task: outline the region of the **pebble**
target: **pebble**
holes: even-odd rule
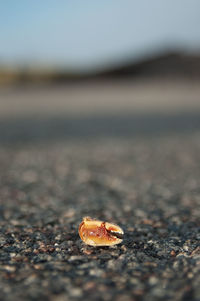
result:
[[[79,288],[74,288],[70,289],[70,296],[75,298],[83,296],[82,295],[82,290]]]

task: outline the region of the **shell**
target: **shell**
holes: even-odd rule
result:
[[[79,234],[84,243],[91,246],[110,246],[118,244],[122,242],[122,237],[124,233],[122,229],[117,225],[110,223],[98,220],[93,219],[89,217],[84,217],[83,220],[79,226]]]

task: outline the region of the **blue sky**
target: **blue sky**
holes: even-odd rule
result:
[[[196,50],[200,48],[200,0],[136,0],[57,0],[0,0],[0,62],[10,62],[58,65],[62,67],[77,68],[88,68],[107,64],[130,57],[137,58],[152,52],[173,47]]]

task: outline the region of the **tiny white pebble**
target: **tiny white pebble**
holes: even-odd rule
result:
[[[13,266],[4,266],[5,269],[10,272],[13,272],[17,269]]]
[[[81,289],[77,288],[73,288],[72,290],[71,288],[70,295],[73,297],[81,297],[82,296],[82,292]]]
[[[151,285],[155,285],[158,281],[159,280],[155,277],[153,276],[149,278],[149,284]]]

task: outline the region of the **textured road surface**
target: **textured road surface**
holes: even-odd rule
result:
[[[190,133],[172,133],[159,136],[154,135],[141,137],[117,138],[90,138],[86,140],[76,139],[42,143],[38,142],[23,144],[2,145],[0,149],[0,206],[1,211],[0,224],[0,292],[1,300],[51,300],[55,301],[74,300],[148,300],[199,300],[199,271],[200,249],[197,242],[200,238],[199,227],[200,175],[200,131]],[[85,245],[80,241],[77,230],[79,224],[85,214],[94,217],[119,224],[126,231],[123,243],[119,246],[94,248]]]
[[[0,300],[9,301],[41,300],[60,301],[77,300],[154,301],[158,300],[195,301],[200,300],[200,227],[200,120],[198,111],[185,110],[182,114],[134,114],[119,116],[80,117],[74,118],[54,116],[42,118],[38,116],[32,119],[22,112],[20,119],[11,118],[12,101],[6,118],[0,118]],[[84,216],[88,216],[115,223],[124,228],[125,236],[122,244],[116,246],[95,248],[84,245],[78,235],[78,226]],[[5,100],[1,105],[7,105]]]

